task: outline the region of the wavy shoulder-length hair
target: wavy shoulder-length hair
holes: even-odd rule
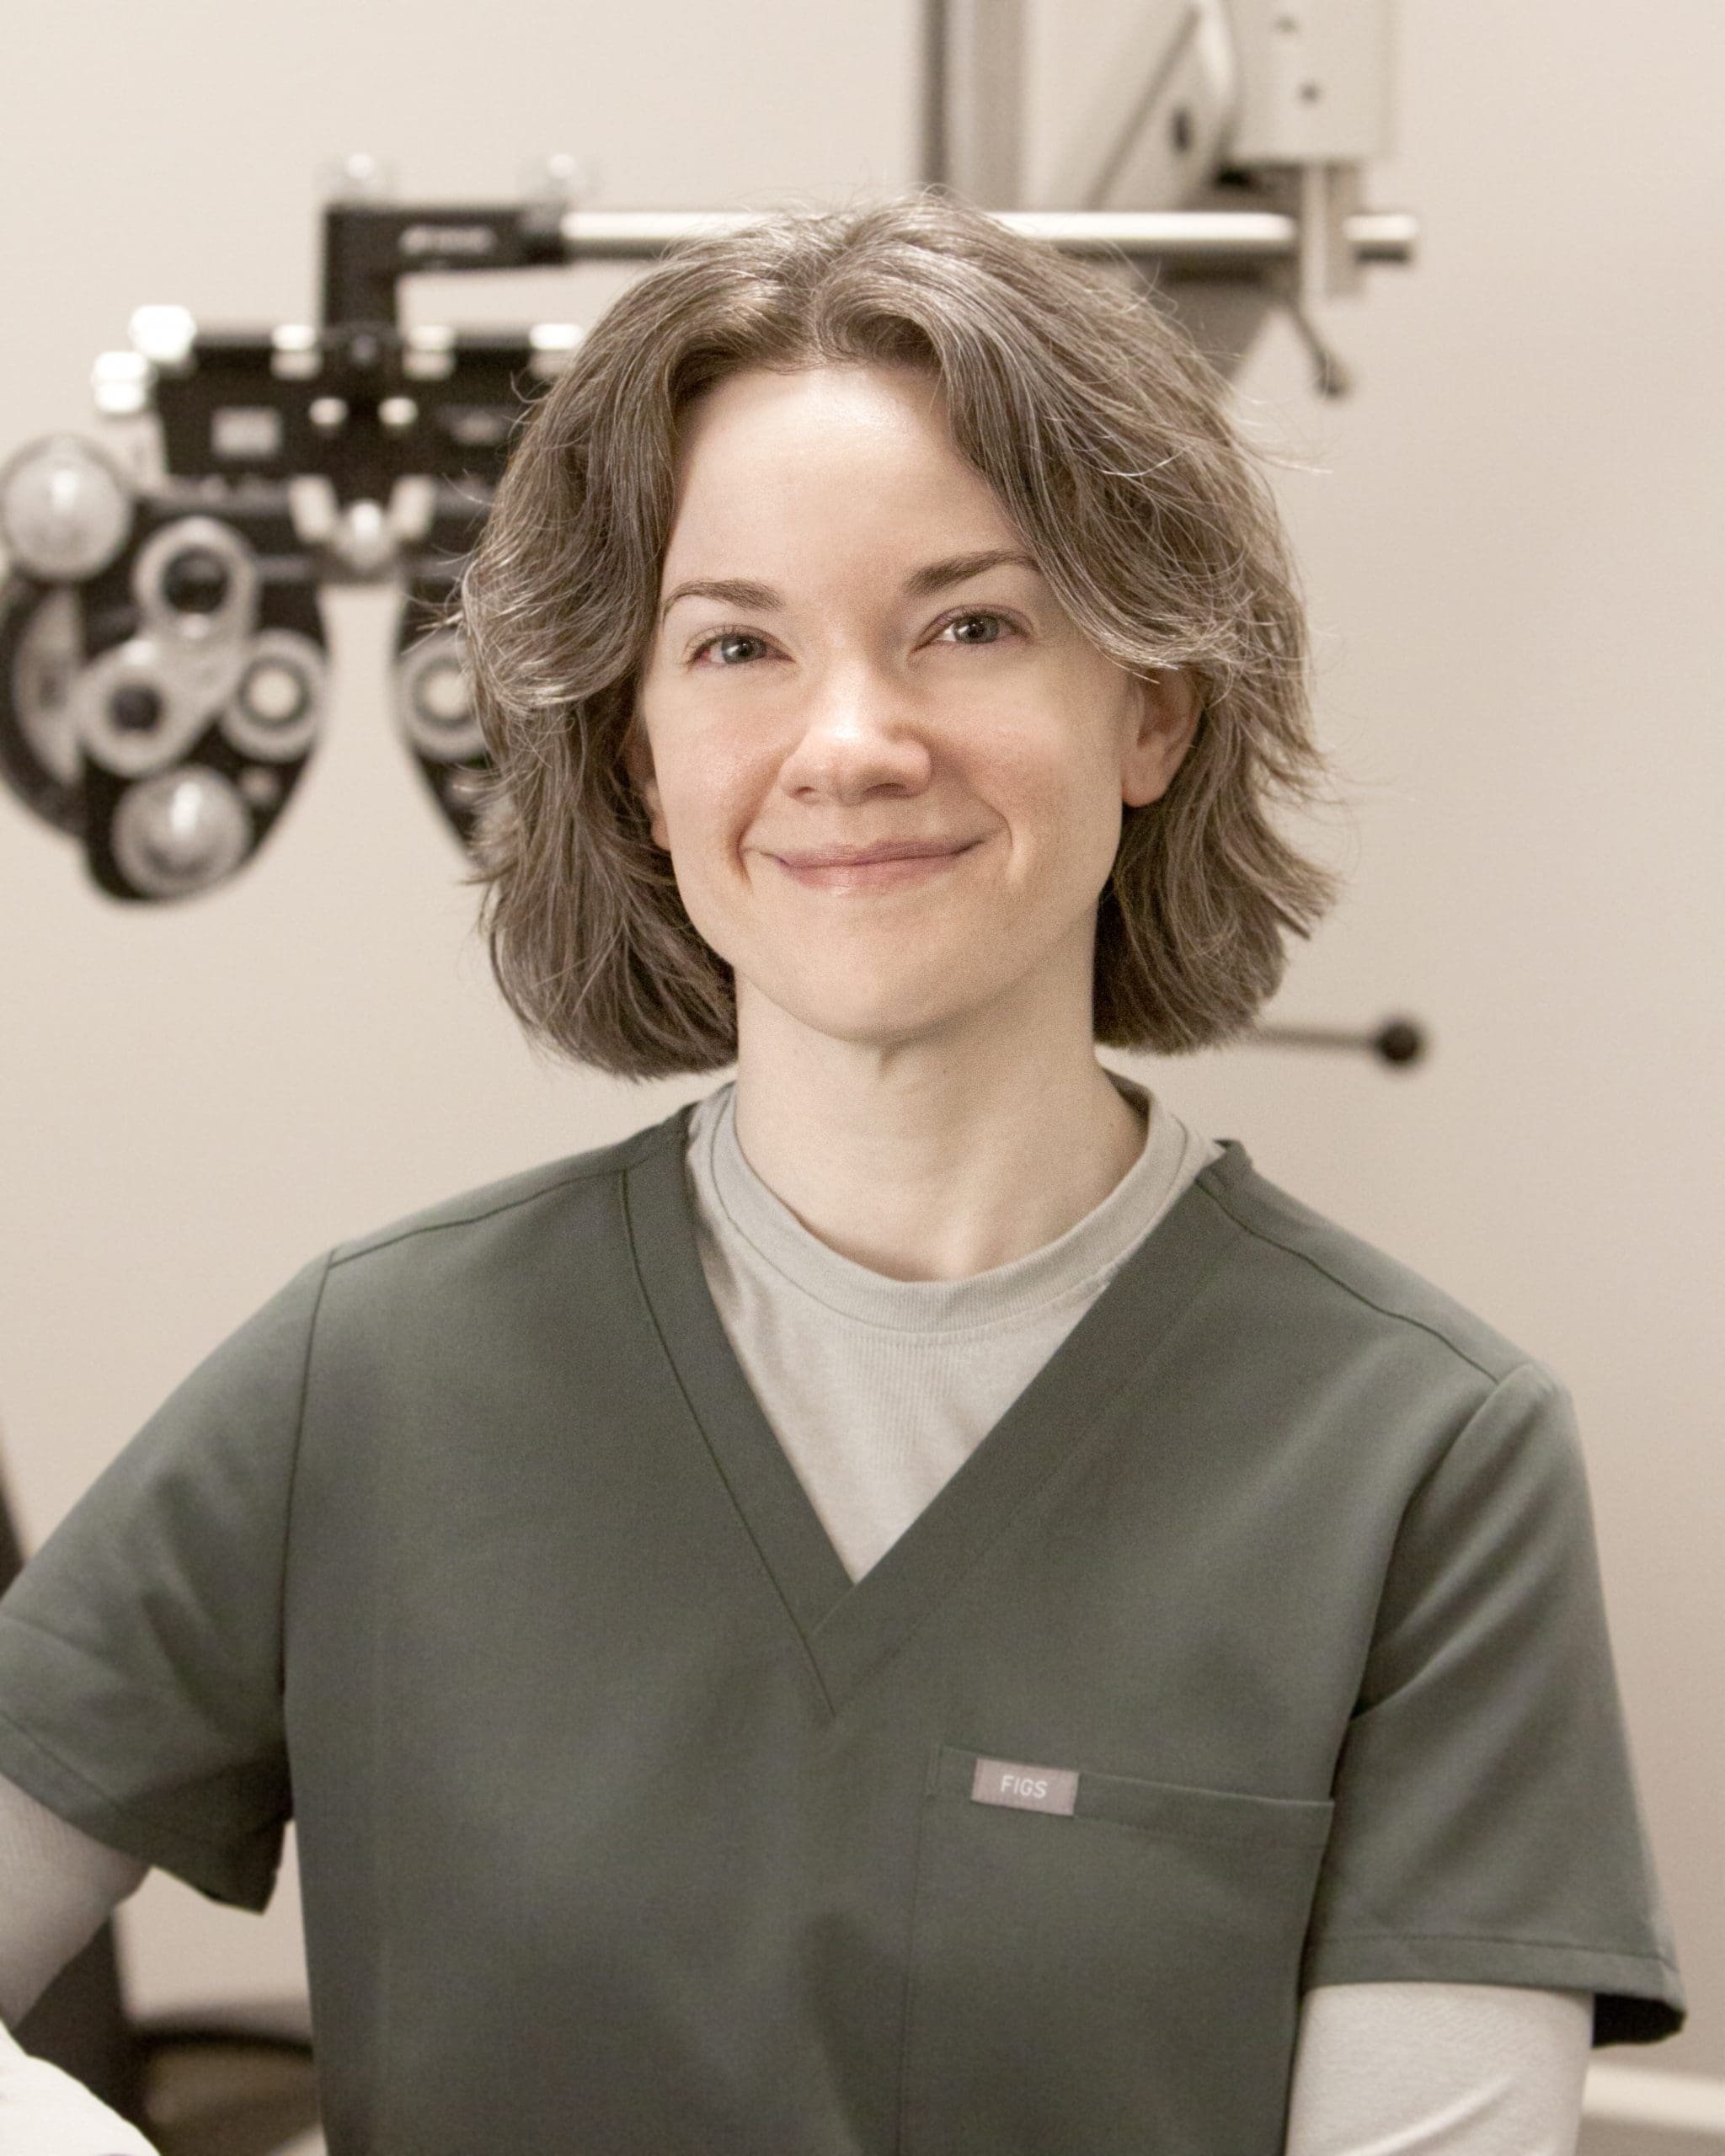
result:
[[[481,924],[501,993],[533,1039],[577,1060],[635,1078],[713,1070],[735,1058],[736,1006],[732,970],[696,932],[626,767],[625,754],[672,520],[679,422],[694,398],[740,371],[908,361],[938,378],[957,448],[988,483],[1071,618],[1106,655],[1138,675],[1188,669],[1202,696],[1197,736],[1163,798],[1129,811],[1097,915],[1093,1029],[1102,1043],[1169,1054],[1239,1035],[1282,979],[1289,933],[1307,936],[1337,892],[1332,872],[1297,853],[1272,824],[1276,801],[1319,799],[1326,771],[1311,729],[1306,618],[1272,494],[1229,417],[1227,387],[1159,307],[1138,291],[945,196],[922,194],[852,211],[771,215],[734,234],[685,243],[615,302],[526,424],[462,583],[458,607],[479,718],[494,767],[473,837]]]

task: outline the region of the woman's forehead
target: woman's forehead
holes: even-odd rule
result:
[[[742,423],[777,420],[788,426],[798,419],[812,426],[854,422],[889,408],[895,412],[917,415],[934,433],[947,434],[946,392],[932,369],[900,361],[811,361],[781,367],[750,366],[724,376],[692,398],[681,416],[679,437],[685,458],[697,444]]]
[[[923,558],[1020,543],[987,483],[959,452],[948,429],[939,385],[927,372],[906,366],[848,366],[775,372],[759,368],[729,377],[703,396],[689,413],[681,437],[676,506],[665,565],[665,578],[751,574],[734,556],[738,549],[785,569],[811,547]]]

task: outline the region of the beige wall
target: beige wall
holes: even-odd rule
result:
[[[1267,339],[1242,387],[1254,425],[1311,467],[1282,479],[1322,633],[1324,727],[1354,782],[1349,899],[1291,972],[1277,1016],[1355,1023],[1405,1008],[1435,1032],[1430,1066],[1398,1077],[1353,1059],[1242,1051],[1155,1067],[1151,1081],[1201,1127],[1242,1138],[1276,1180],[1427,1272],[1564,1373],[1581,1406],[1622,1681],[1649,1813],[1693,1997],[1692,2030],[1655,2063],[1725,2073],[1725,1916],[1718,1900],[1725,1636],[1717,1385],[1722,799],[1719,291],[1725,15],[1716,2],[1406,0],[1397,157],[1375,193],[1424,221],[1423,260],[1332,315],[1363,387],[1348,405],[1318,407],[1288,333]],[[531,1061],[490,991],[455,851],[422,799],[381,707],[388,605],[361,594],[331,607],[342,680],[328,739],[271,847],[228,892],[177,909],[118,910],[86,887],[74,852],[0,798],[0,1412],[13,1499],[35,1542],[182,1374],[309,1254],[448,1191],[611,1136],[663,1112],[675,1094],[554,1073]],[[37,13],[0,77],[0,447],[85,419],[88,367],[140,301],[179,301],[212,322],[302,317],[312,304],[313,168],[354,146],[377,149],[425,195],[510,194],[528,155],[566,147],[598,159],[610,204],[720,203],[893,184],[911,171],[913,32],[909,0],[759,0],[745,12],[675,0],[601,9],[527,0],[257,9],[173,0],[147,8],[75,3]],[[126,1915],[132,1993],[147,2007],[296,1988],[299,1942],[291,1881],[262,1922],[217,1908],[158,1876]],[[490,310],[591,310],[595,290],[572,278]]]

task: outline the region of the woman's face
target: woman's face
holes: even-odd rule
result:
[[[640,681],[632,768],[696,929],[735,970],[740,1029],[746,1038],[755,997],[822,1034],[857,1043],[901,1043],[996,1006],[1036,1008],[1051,990],[1088,1013],[1096,907],[1117,849],[1123,806],[1155,799],[1167,786],[1195,724],[1195,697],[1183,676],[1143,685],[1092,647],[1065,615],[986,484],[954,449],[932,378],[911,367],[846,367],[734,376],[698,400],[686,419],[656,630]]]

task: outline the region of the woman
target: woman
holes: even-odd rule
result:
[[[625,294],[526,430],[463,595],[478,691],[499,772],[479,847],[495,970],[530,1032],[568,1054],[635,1077],[724,1069],[735,1081],[635,1139],[448,1202],[312,1264],[201,1369],[106,1475],[0,1605],[0,1766],[40,1831],[134,1879],[152,1862],[246,1907],[266,1902],[289,1808],[296,1818],[324,2108],[336,2156],[558,2147],[622,2156],[1178,2151],[1179,2156],[1569,2149],[1588,2043],[1652,2040],[1680,2025],[1683,2003],[1637,1812],[1605,1633],[1581,1465],[1562,1385],[1474,1315],[1285,1195],[1097,1059],[1097,1043],[1174,1053],[1241,1033],[1331,895],[1269,814],[1316,785],[1300,615],[1268,497],[1227,424],[1221,386],[1146,302],[952,205],[924,199],[692,246]]]

